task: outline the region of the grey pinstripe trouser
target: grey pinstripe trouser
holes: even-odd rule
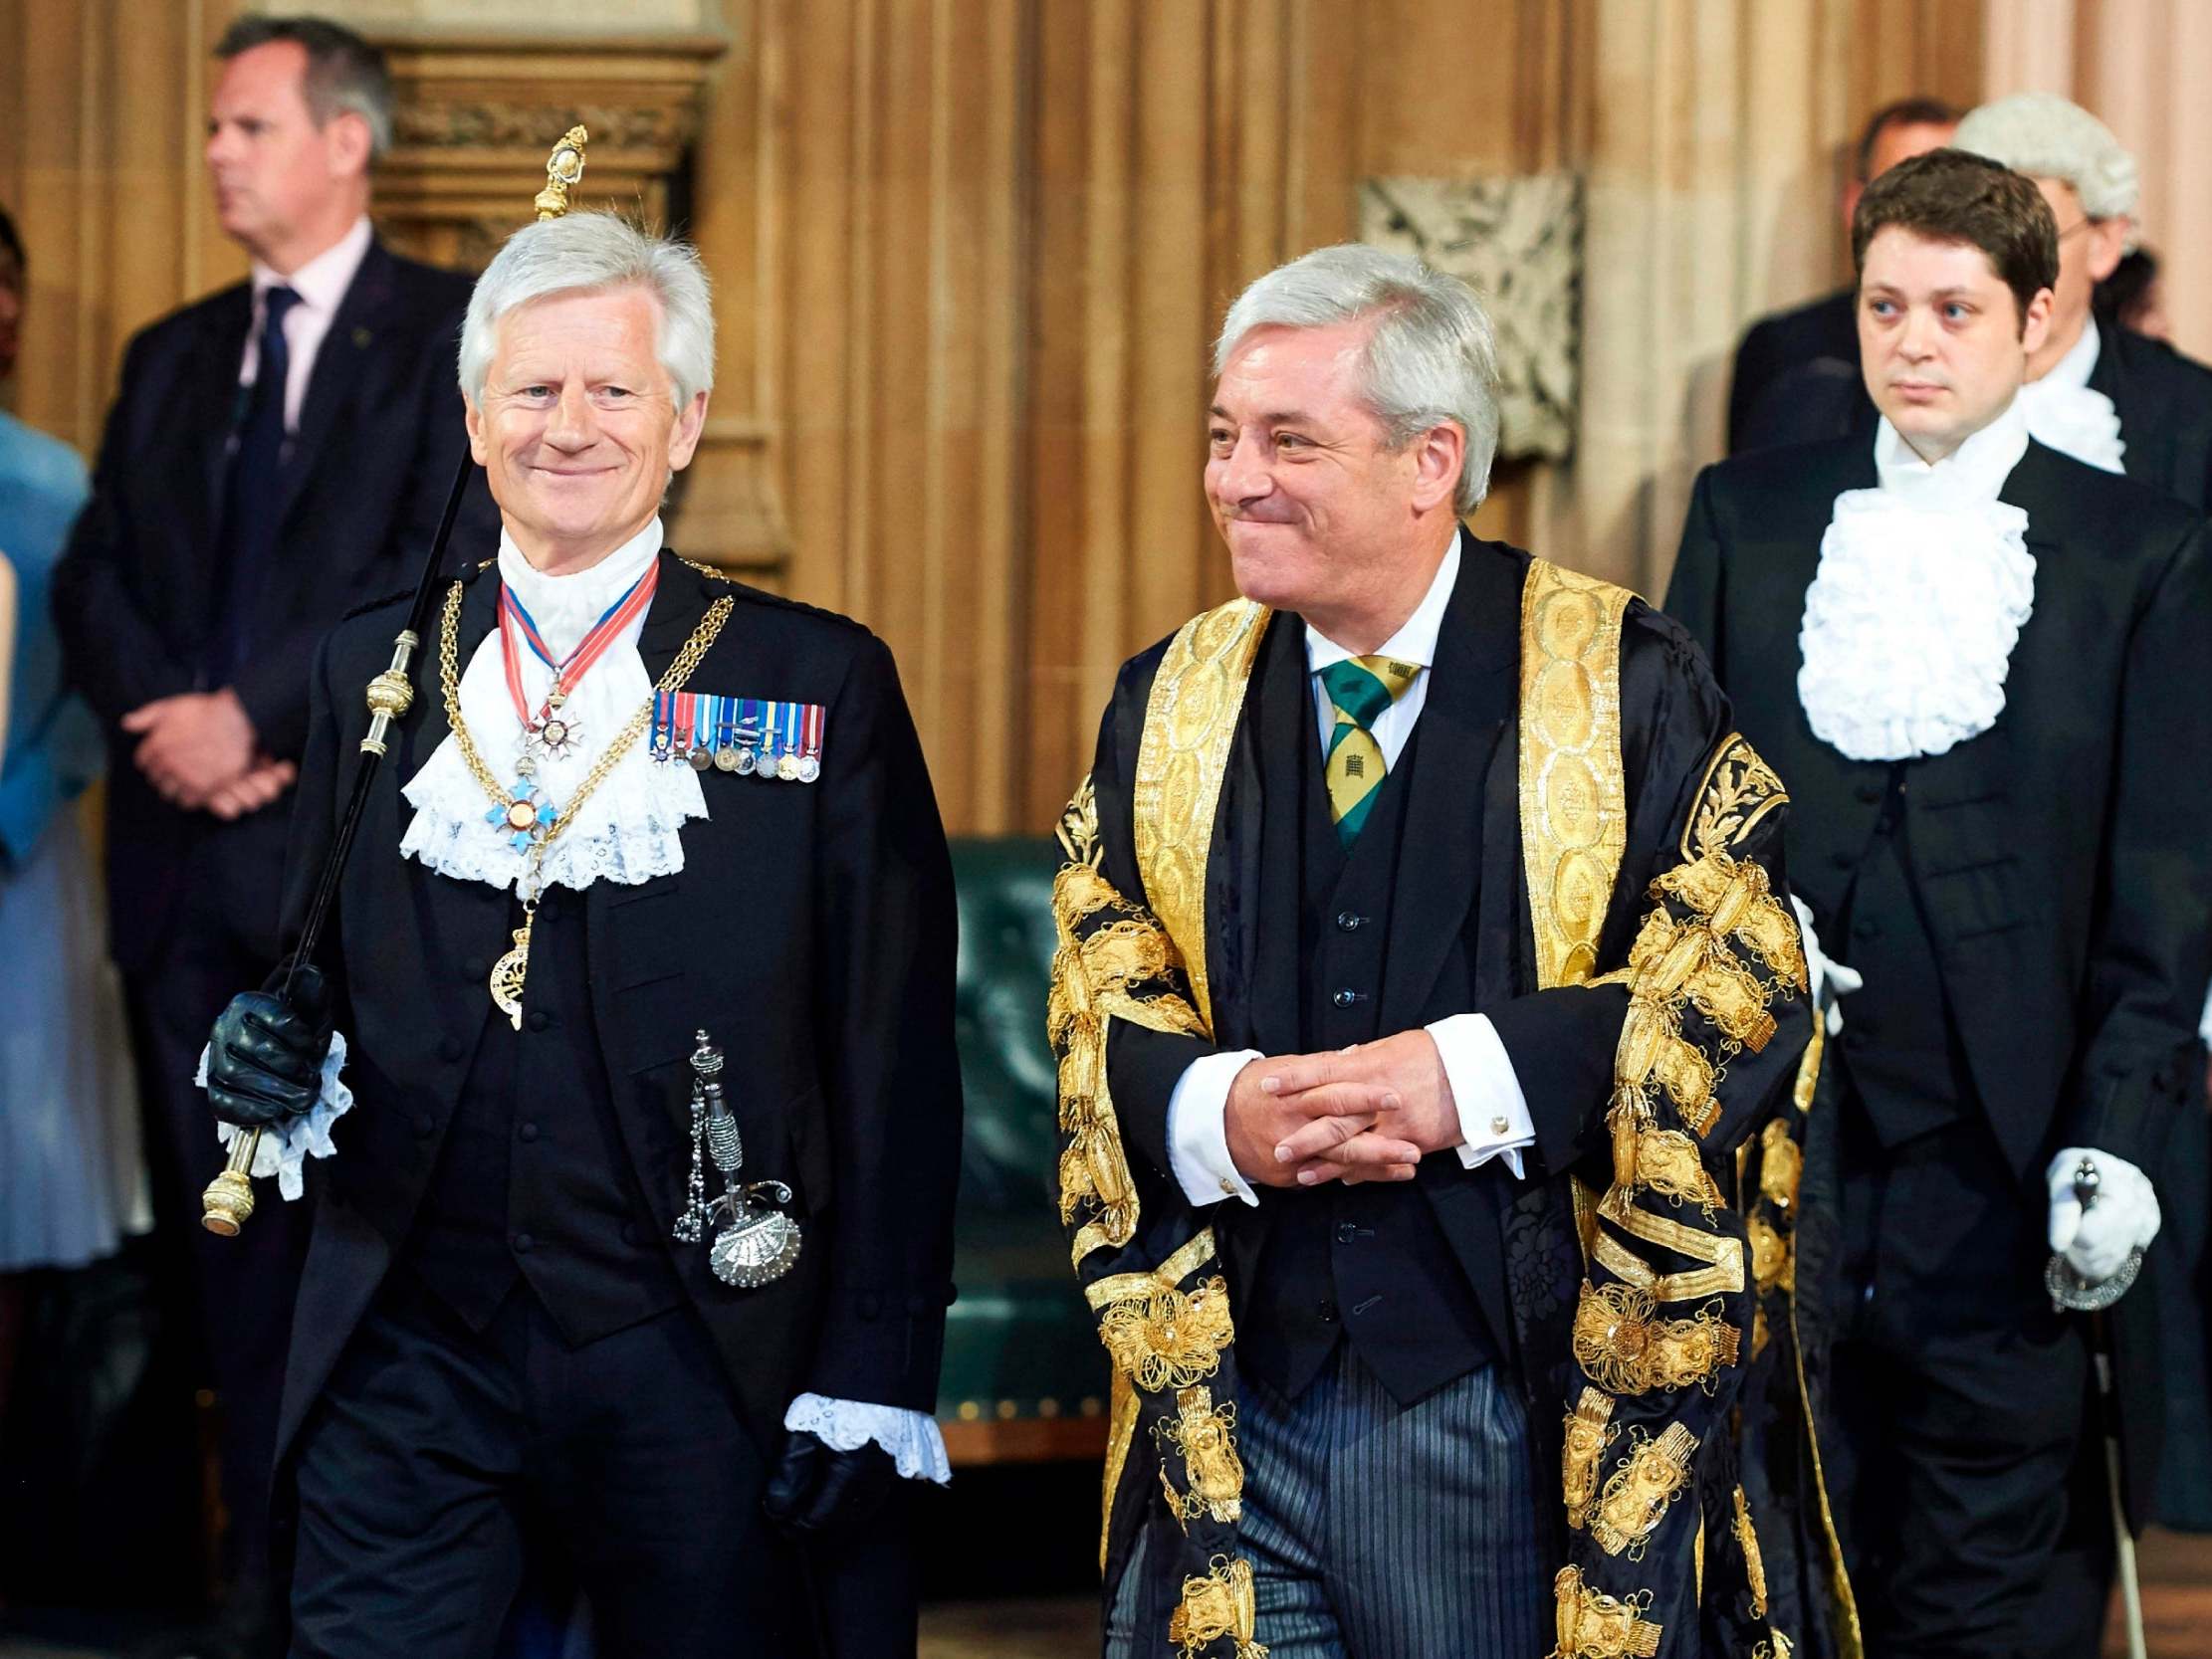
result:
[[[1274,1659],[1520,1659],[1547,1650],[1549,1605],[1524,1412],[1509,1377],[1493,1366],[1471,1373],[1403,1408],[1345,1343],[1307,1391],[1289,1401],[1249,1375],[1242,1379],[1237,1433],[1246,1473],[1240,1540],[1254,1571],[1258,1637]],[[1132,1630],[1145,1547],[1141,1542],[1116,1596],[1105,1644],[1106,1659],[1155,1659],[1170,1652],[1164,1631]]]

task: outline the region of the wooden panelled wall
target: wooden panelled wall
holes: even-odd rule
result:
[[[722,348],[713,422],[674,530],[680,545],[781,551],[776,586],[864,618],[895,646],[951,827],[982,832],[1042,829],[1084,769],[1115,664],[1229,590],[1199,493],[1209,338],[1236,289],[1281,259],[1353,232],[1355,184],[1368,175],[1581,169],[1589,180],[1581,428],[1569,463],[1502,470],[1476,527],[1650,589],[1662,579],[1692,469],[1716,452],[1727,348],[1746,316],[1827,287],[1839,273],[1833,194],[1840,143],[1869,106],[1911,90],[1977,97],[1987,0],[723,0],[729,47],[710,73],[689,185],[693,228],[717,280]],[[243,269],[210,222],[197,156],[211,43],[232,0],[0,0],[0,198],[21,211],[32,246],[34,310],[16,408],[89,448],[128,330]]]

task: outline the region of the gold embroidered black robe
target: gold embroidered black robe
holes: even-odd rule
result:
[[[1414,986],[1451,949],[1471,958],[1475,1008],[1497,1023],[1537,1121],[1527,1179],[1488,1210],[1457,1202],[1477,1176],[1405,1188],[1406,1201],[1431,1201],[1477,1289],[1491,1281],[1551,1495],[1531,1523],[1550,1543],[1561,1654],[1785,1654],[1788,1639],[1768,1630],[1755,1531],[1736,1484],[1730,1417],[1754,1313],[1736,1153],[1786,1099],[1808,1034],[1802,959],[1782,881],[1781,783],[1732,728],[1727,705],[1681,630],[1626,593],[1499,545],[1462,537],[1462,569],[1440,633],[1420,742],[1442,762],[1414,775],[1406,825],[1428,859],[1463,876],[1457,904],[1424,902],[1385,972]],[[1109,1599],[1141,1527],[1154,1528],[1144,1602],[1165,1653],[1254,1659],[1265,1651],[1236,1538],[1243,1470],[1235,1440],[1234,1274],[1215,1236],[1238,1218],[1191,1206],[1166,1166],[1163,1098],[1116,1100],[1130,1044],[1186,1043],[1190,1056],[1252,1045],[1257,983],[1249,922],[1261,880],[1260,741],[1317,741],[1312,720],[1257,719],[1246,695],[1267,653],[1303,653],[1300,619],[1238,601],[1200,618],[1124,667],[1104,720],[1094,768],[1065,816],[1050,1033],[1060,1061],[1060,1205],[1074,1264],[1114,1366],[1114,1399],[1101,1552]],[[1459,689],[1503,675],[1513,717],[1483,727],[1457,717]]]

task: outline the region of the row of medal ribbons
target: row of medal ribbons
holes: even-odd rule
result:
[[[741,775],[811,783],[819,777],[826,720],[824,706],[677,691],[658,691],[655,695],[650,740],[653,758],[660,762],[683,762],[700,771],[712,768]]]

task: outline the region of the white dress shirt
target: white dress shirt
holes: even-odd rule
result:
[[[1470,1169],[1501,1156],[1517,1177],[1523,1174],[1520,1150],[1534,1143],[1534,1127],[1510,1060],[1488,1017],[1470,1012],[1450,1016],[1426,1027],[1438,1048],[1456,1103],[1463,1139],[1455,1149],[1463,1166]],[[1256,1205],[1258,1195],[1234,1165],[1225,1139],[1225,1105],[1234,1078],[1260,1051],[1223,1051],[1195,1061],[1178,1080],[1169,1105],[1169,1146],[1172,1171],[1191,1203],[1202,1207],[1231,1196]],[[1390,767],[1396,767],[1424,708],[1439,630],[1460,566],[1460,543],[1455,536],[1423,599],[1402,627],[1375,654],[1418,665],[1424,671],[1369,727]],[[1317,740],[1324,755],[1337,717],[1320,678],[1322,670],[1358,654],[1338,645],[1309,624],[1306,629],[1307,664],[1315,705]]]
[[[285,392],[285,431],[296,432],[317,355],[371,244],[372,229],[365,214],[334,244],[285,277],[257,260],[251,266],[252,315],[240,368],[239,385],[250,386],[258,379],[260,334],[266,314],[265,295],[271,287],[287,286],[301,297],[282,319],[289,358]]]
[[[2020,397],[2029,433],[2036,441],[2087,464],[2111,473],[2122,474],[2125,445],[2117,412],[2109,397],[2088,384],[2101,352],[2101,332],[2094,316],[2087,319],[2081,337],[2045,375],[2022,386]]]

